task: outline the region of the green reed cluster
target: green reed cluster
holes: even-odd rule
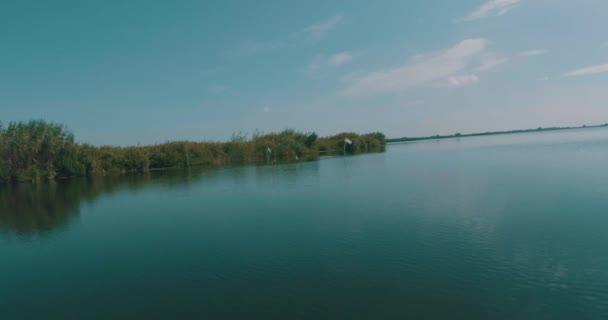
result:
[[[133,173],[172,168],[184,168],[195,166],[221,166],[245,164],[269,164],[299,161],[311,161],[325,155],[355,154],[384,151],[386,139],[382,133],[375,133],[360,135],[353,133],[343,133],[328,137],[319,138],[316,133],[302,133],[291,130],[267,134],[258,131],[252,135],[235,134],[229,142],[204,142],[178,141],[146,146],[121,147],[107,146],[94,146],[76,142],[73,134],[62,125],[37,120],[26,122],[11,122],[5,127],[0,124],[0,181],[37,181],[88,175],[112,175]],[[345,138],[351,139],[352,144],[344,144]]]

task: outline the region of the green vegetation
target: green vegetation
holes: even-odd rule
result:
[[[359,154],[364,153],[383,152],[385,149],[386,139],[383,133],[372,133],[364,135],[359,135],[355,133],[342,133],[330,137],[318,139],[316,146],[319,153],[323,155],[342,155],[345,149],[347,154]],[[352,141],[352,144],[344,144],[346,138]]]
[[[201,142],[181,141],[149,146],[126,147],[94,146],[75,142],[74,136],[64,126],[43,121],[13,122],[6,127],[0,126],[0,181],[37,181],[89,175],[99,176],[146,172],[150,170],[173,168],[185,168],[191,166],[216,166],[289,162],[298,160],[309,161],[318,159],[320,155],[342,154],[344,150],[344,138],[350,139],[353,143],[346,146],[346,154],[354,154],[385,151],[385,136],[380,133],[361,135],[353,133],[345,133],[319,139],[316,133],[303,134],[290,129],[277,133],[265,134],[257,132],[249,138],[242,134],[234,135],[229,142]]]
[[[512,134],[523,133],[536,132],[547,131],[568,130],[586,128],[608,127],[608,122],[607,124],[590,126],[585,125],[578,127],[553,127],[545,128],[539,127],[535,129],[516,130],[506,131],[499,131],[479,133],[465,134],[458,133],[451,135],[439,135],[423,137],[405,137],[393,139],[386,139],[387,144],[388,143],[409,142],[413,141],[430,140],[467,137],[482,136],[493,135]]]

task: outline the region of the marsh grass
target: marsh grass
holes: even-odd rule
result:
[[[98,146],[76,143],[73,135],[65,126],[40,120],[25,122],[10,122],[7,127],[0,126],[0,181],[28,181],[32,182],[62,178],[91,175],[96,176],[136,173],[173,168],[185,168],[189,166],[226,166],[246,164],[272,164],[299,161],[313,161],[324,155],[341,155],[344,151],[344,138],[354,141],[352,145],[347,145],[346,154],[355,154],[384,151],[386,141],[384,134],[376,133],[361,135],[354,133],[342,133],[328,137],[319,138],[316,133],[303,133],[288,129],[278,133],[256,132],[250,136],[241,133],[233,135],[229,142],[206,142],[178,141],[146,146],[118,147],[110,146]]]

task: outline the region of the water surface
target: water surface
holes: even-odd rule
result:
[[[608,128],[565,131],[466,138],[390,145],[385,153],[285,165],[153,173],[146,176],[68,180],[39,185],[0,186],[0,319],[405,319],[608,319]]]

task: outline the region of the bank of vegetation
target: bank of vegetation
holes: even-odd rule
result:
[[[384,151],[386,142],[383,133],[374,133],[361,135],[354,133],[343,133],[328,137],[318,137],[316,133],[302,133],[291,130],[275,133],[266,134],[258,132],[250,136],[235,134],[229,142],[203,142],[179,141],[147,146],[120,147],[108,146],[95,146],[76,142],[73,134],[62,125],[39,120],[27,122],[12,122],[5,126],[0,125],[0,181],[6,182],[17,181],[37,181],[60,178],[93,175],[97,176],[133,173],[172,168],[183,168],[195,166],[222,166],[231,165],[277,163],[315,160],[324,155],[342,155],[345,149],[347,154],[355,154]],[[344,147],[345,137],[353,142]]]

